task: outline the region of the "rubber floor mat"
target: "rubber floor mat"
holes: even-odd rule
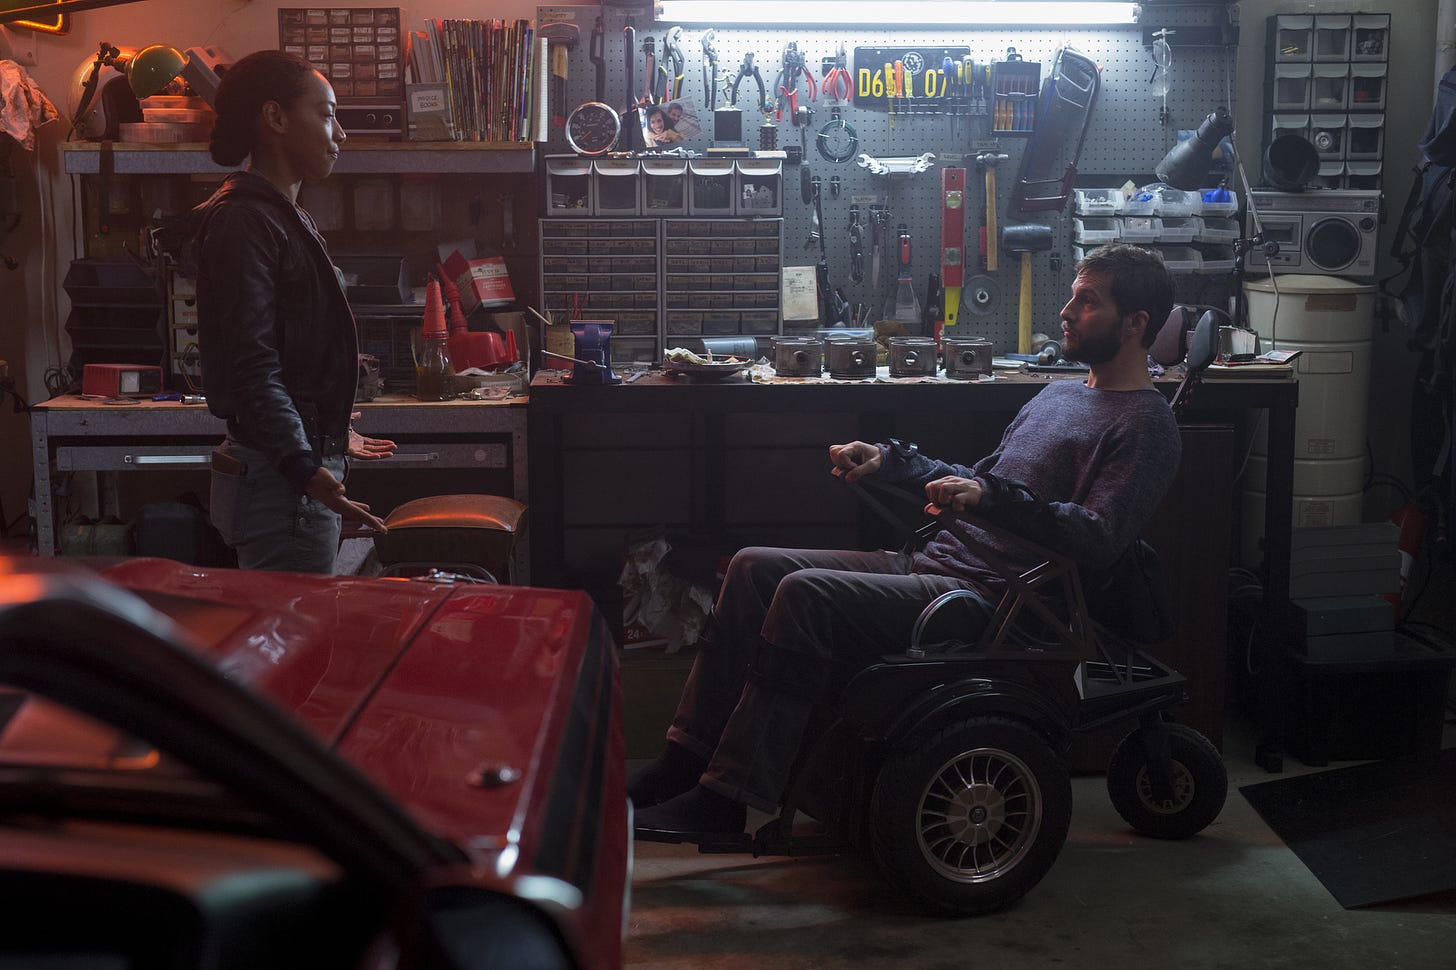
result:
[[[1456,888],[1456,749],[1447,749],[1426,758],[1385,761],[1244,786],[1239,791],[1343,907],[1353,908],[1411,898]]]

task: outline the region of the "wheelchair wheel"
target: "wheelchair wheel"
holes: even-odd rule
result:
[[[871,803],[870,840],[876,862],[889,881],[935,913],[967,915],[994,911],[1018,899],[1035,886],[1052,866],[1066,839],[1071,813],[1072,794],[1067,768],[1043,738],[1025,724],[1000,718],[977,717],[952,725],[914,749],[890,756],[878,774]]]
[[[1181,724],[1169,723],[1157,728],[1140,728],[1124,738],[1112,756],[1107,773],[1107,788],[1112,802],[1121,817],[1141,833],[1155,838],[1184,839],[1200,832],[1217,818],[1225,802],[1228,782],[1226,769],[1216,748],[1196,730]],[[1173,798],[1159,801],[1152,793],[1145,737],[1148,730],[1167,730],[1171,758]]]

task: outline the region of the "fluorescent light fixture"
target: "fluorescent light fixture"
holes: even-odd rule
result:
[[[901,0],[717,0],[657,0],[657,20],[681,23],[724,24],[787,24],[808,26],[841,24],[952,25],[991,25],[1044,26],[1130,24],[1137,22],[1138,3],[1089,0]]]

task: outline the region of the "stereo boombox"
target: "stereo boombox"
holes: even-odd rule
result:
[[[1290,193],[1254,189],[1251,194],[1246,233],[1251,237],[1257,232],[1252,211],[1256,210],[1266,241],[1278,242],[1278,252],[1270,258],[1257,246],[1249,248],[1246,267],[1253,272],[1292,273],[1339,276],[1366,280],[1375,278],[1381,198],[1380,191],[1319,189]]]

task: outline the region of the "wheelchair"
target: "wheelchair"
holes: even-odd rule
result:
[[[778,815],[750,834],[700,842],[699,851],[789,856],[867,850],[887,880],[933,914],[968,915],[992,912],[1021,898],[1048,873],[1065,843],[1073,810],[1067,755],[1077,737],[1121,724],[1133,725],[1111,757],[1105,781],[1112,804],[1129,826],[1150,837],[1181,840],[1199,833],[1218,817],[1227,795],[1228,777],[1217,749],[1195,729],[1172,721],[1171,710],[1185,700],[1185,677],[1155,657],[1149,646],[1174,630],[1157,590],[1155,554],[1139,540],[1089,593],[1076,562],[1019,537],[1011,537],[1043,562],[1021,572],[980,547],[1007,583],[991,619],[976,638],[928,641],[933,619],[968,592],[945,593],[925,607],[908,646],[868,667],[838,673],[807,735]],[[1173,400],[1178,410],[1214,354],[1216,328],[1207,314],[1193,333],[1186,376]],[[951,528],[967,543],[966,520],[1001,537],[1009,534],[982,516],[944,512],[927,529]],[[877,512],[899,522],[863,481],[856,489]],[[794,830],[800,811],[820,824],[812,833]]]

